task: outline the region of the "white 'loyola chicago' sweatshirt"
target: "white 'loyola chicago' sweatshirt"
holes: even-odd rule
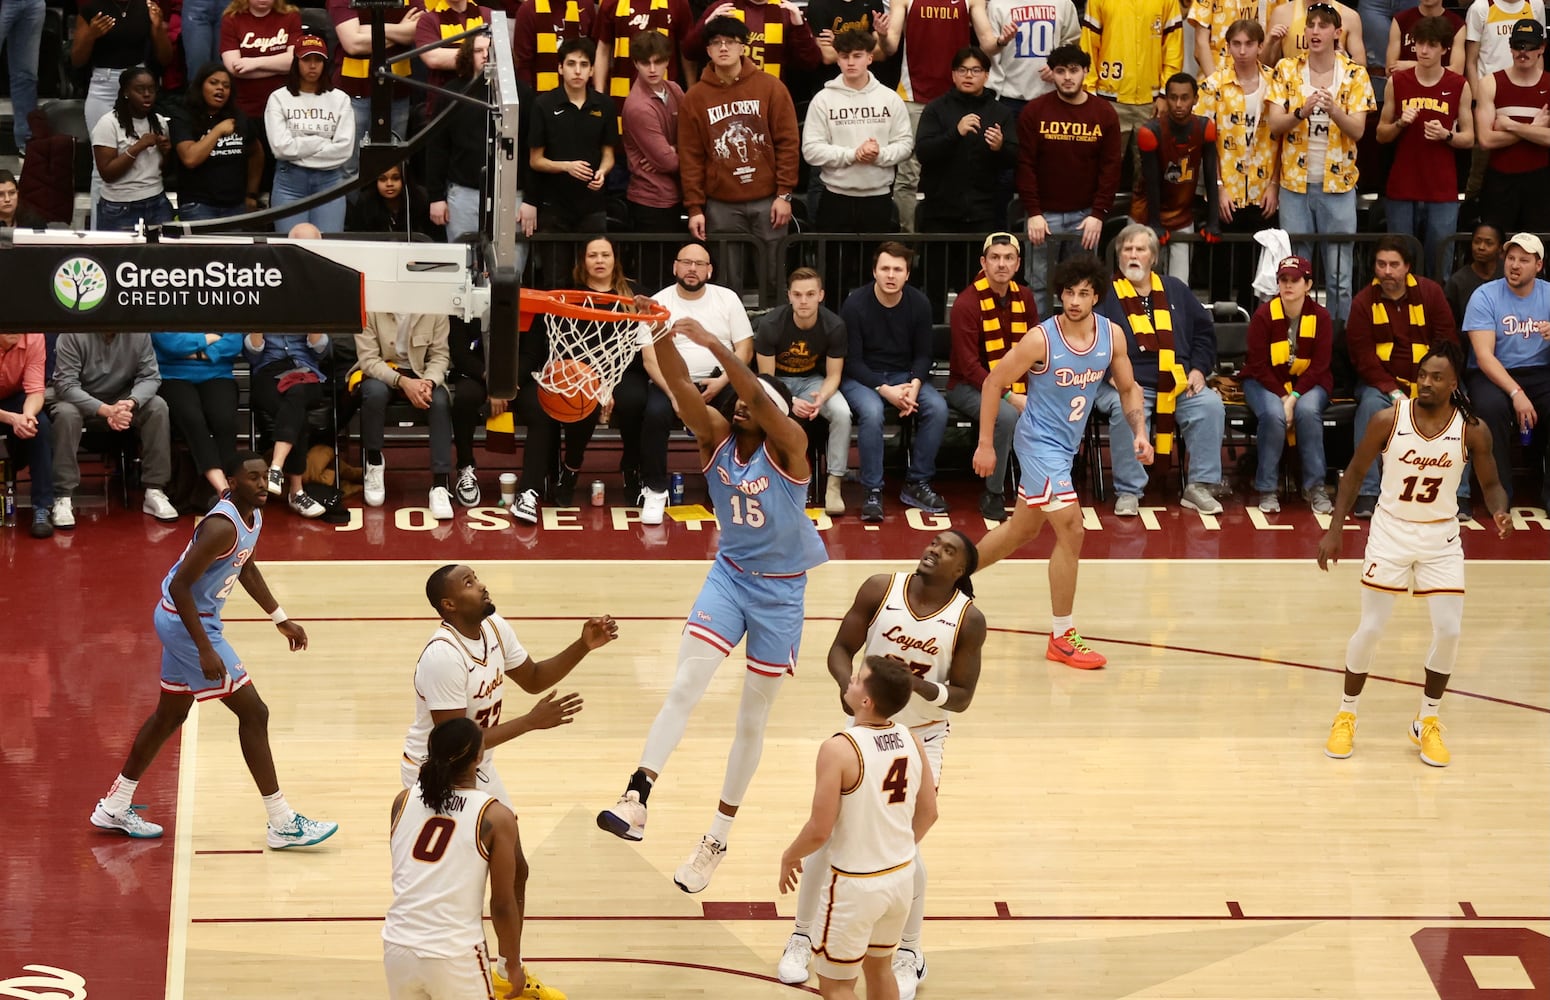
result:
[[[337,87],[321,94],[302,93],[294,95],[284,86],[270,94],[265,111],[265,130],[276,159],[309,169],[324,170],[340,167],[348,161],[355,142],[354,116],[349,96]]]
[[[904,100],[869,73],[865,87],[853,90],[839,77],[828,82],[811,100],[805,122],[802,145],[803,158],[818,169],[825,189],[850,197],[872,197],[891,193],[897,165],[910,157],[915,142]],[[855,150],[869,138],[876,140],[880,148],[878,159],[870,163],[857,163]]]

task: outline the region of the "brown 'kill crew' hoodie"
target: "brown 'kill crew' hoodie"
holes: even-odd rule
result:
[[[690,215],[703,213],[707,199],[735,203],[743,203],[793,192],[798,182],[800,139],[794,104],[785,85],[744,56],[737,78],[728,85],[716,75],[714,66],[707,66],[700,80],[686,92],[679,114],[679,143],[680,173],[686,210]]]

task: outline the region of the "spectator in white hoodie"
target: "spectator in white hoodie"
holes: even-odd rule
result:
[[[295,202],[342,182],[355,142],[354,119],[350,96],[332,86],[327,43],[322,39],[308,34],[296,43],[288,84],[269,95],[264,117],[267,136],[276,161],[271,203],[274,208]],[[342,196],[276,221],[277,232],[286,233],[298,223],[311,223],[323,232],[342,232],[347,204]]]
[[[833,46],[842,75],[828,82],[810,101],[801,147],[805,161],[819,169],[822,190],[814,222],[818,231],[836,233],[882,233],[894,231],[892,191],[897,165],[911,157],[915,139],[904,103],[897,93],[879,83],[869,70],[878,41],[871,32],[849,28],[834,37]],[[860,280],[839,287],[850,287]]]

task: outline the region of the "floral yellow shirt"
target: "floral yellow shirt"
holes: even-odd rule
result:
[[[1354,191],[1358,176],[1356,160],[1357,143],[1329,120],[1327,125],[1328,141],[1321,191],[1332,194]],[[1373,89],[1366,69],[1350,60],[1344,53],[1335,52],[1335,103],[1348,114],[1377,111]],[[1301,121],[1282,140],[1280,185],[1285,189],[1295,193],[1306,193],[1308,182],[1308,146],[1311,121]],[[1289,112],[1301,107],[1305,100],[1306,58],[1283,58],[1276,66],[1267,101],[1273,101]]]
[[[1192,24],[1208,30],[1217,68],[1230,67],[1231,61],[1227,46],[1226,32],[1231,25],[1239,19],[1259,21],[1262,25],[1266,19],[1266,0],[1194,0],[1188,10],[1186,20]]]
[[[1281,143],[1271,132],[1266,115],[1272,78],[1269,67],[1259,66],[1261,103],[1258,118],[1252,118],[1247,95],[1237,77],[1230,58],[1223,67],[1200,82],[1200,93],[1192,113],[1215,121],[1219,169],[1223,188],[1231,193],[1234,209],[1261,202],[1271,184],[1277,184]]]

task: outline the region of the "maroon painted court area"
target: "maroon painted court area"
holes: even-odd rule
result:
[[[135,730],[157,701],[156,667],[160,653],[148,623],[159,582],[190,537],[192,518],[168,526],[117,505],[103,506],[100,493],[78,506],[79,529],[37,542],[18,530],[0,531],[0,611],[7,655],[0,673],[0,776],[9,795],[3,857],[4,919],[0,926],[0,984],[32,965],[69,970],[85,978],[92,996],[144,1000],[164,996],[178,757],[175,739],[150,769],[136,798],[168,833],[161,841],[135,842],[91,829],[86,817],[118,770]],[[390,476],[390,507],[366,510],[355,500],[351,523],[340,528],[300,520],[281,508],[270,511],[259,561],[343,559],[705,559],[715,550],[715,525],[688,511],[661,527],[642,527],[633,508],[606,507],[546,512],[542,526],[517,528],[498,507],[459,511],[456,521],[437,525],[422,506],[424,493],[397,490]],[[1287,513],[1267,519],[1229,499],[1227,513],[1212,519],[1172,506],[1148,511],[1144,518],[1116,519],[1106,505],[1089,514],[1084,558],[1312,559],[1321,528],[1307,508],[1289,503]],[[890,501],[886,523],[870,529],[851,517],[819,521],[832,559],[914,560],[932,533],[951,525],[978,539],[987,528],[975,511],[978,490],[967,481],[945,484],[955,513],[942,517],[907,513]],[[1462,527],[1466,556],[1475,559],[1550,559],[1550,523],[1541,510],[1519,510],[1519,533],[1504,542],[1480,525]],[[768,919],[773,908],[760,903],[728,904],[716,919]],[[1365,528],[1348,529],[1345,558],[1359,559]],[[1051,543],[1047,533],[1019,555],[1046,557]],[[1445,947],[1428,964],[1451,970],[1454,961]],[[1018,917],[986,901],[986,919]],[[1468,924],[1475,914],[1415,918]],[[703,487],[690,485],[689,505],[704,503]],[[229,853],[247,853],[252,846],[233,844]],[[1351,919],[1277,916],[1257,919]],[[1223,915],[1242,914],[1228,903]]]

